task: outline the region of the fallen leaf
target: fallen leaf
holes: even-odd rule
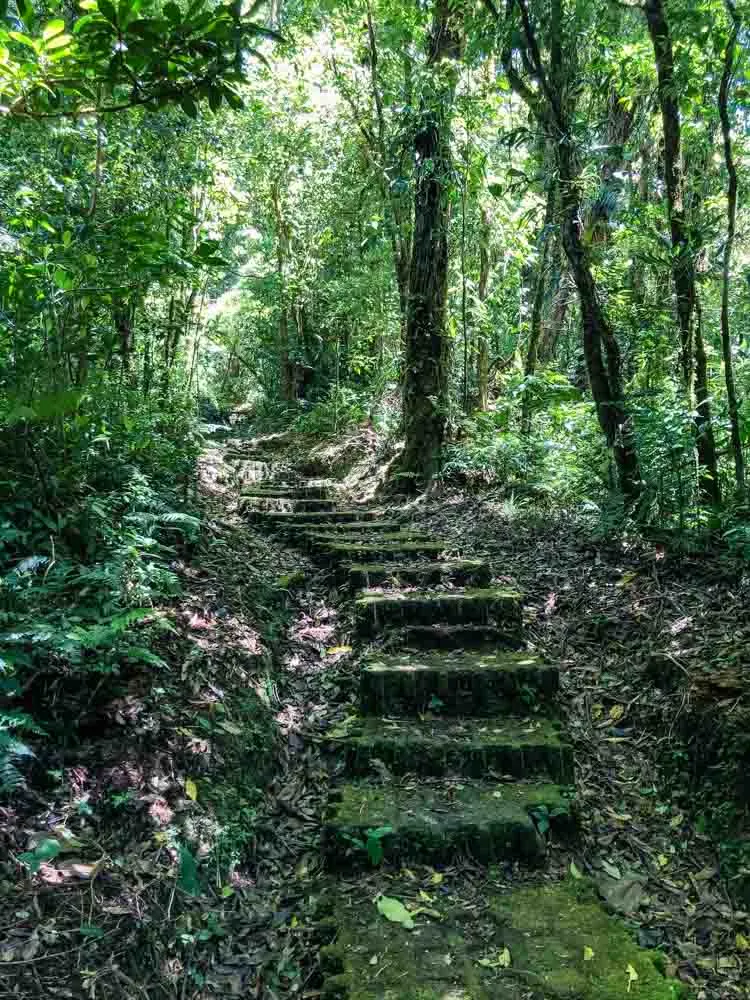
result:
[[[478,963],[481,966],[487,968],[508,968],[511,964],[511,955],[509,949],[506,947],[500,951],[495,959],[487,958],[480,959]]]
[[[583,878],[583,874],[575,863],[576,862],[571,861],[570,866],[570,873],[573,878],[579,880]]]
[[[742,933],[737,933],[735,940],[736,949],[740,952],[745,952],[750,950],[750,942]]]
[[[584,946],[583,953],[583,958],[584,962],[590,962],[594,958],[595,952],[588,946]]]
[[[382,896],[378,897],[376,904],[378,911],[387,919],[392,922],[400,924],[406,929],[410,930],[414,928],[414,922],[409,912],[401,901],[392,897]]]
[[[442,883],[444,878],[443,874],[438,872],[434,872],[430,879],[430,883],[434,885],[438,885]]]
[[[628,993],[630,993],[631,988],[634,982],[638,981],[639,978],[638,974],[632,965],[633,964],[628,964],[626,971],[628,978]]]
[[[607,873],[609,875],[614,879],[618,880],[622,878],[621,872],[617,866],[605,860],[602,862],[602,866]]]
[[[198,792],[197,786],[194,780],[188,777],[185,782],[185,792],[189,799],[195,802],[197,800]]]

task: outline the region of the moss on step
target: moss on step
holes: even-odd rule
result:
[[[567,784],[573,781],[573,748],[561,739],[559,728],[553,720],[543,718],[523,719],[504,716],[490,719],[427,718],[422,720],[400,719],[383,719],[376,717],[353,718],[345,727],[339,727],[328,736],[328,744],[344,752],[348,773],[358,775],[371,774],[371,760],[376,757],[397,774],[414,773],[429,775],[455,774],[477,778],[486,777],[490,772],[522,778],[545,777]]]
[[[376,539],[354,543],[348,540],[331,541],[319,544],[318,551],[329,563],[350,562],[361,560],[384,561],[419,557],[436,561],[447,547],[447,543],[443,541],[400,540],[396,541],[381,536]],[[405,532],[397,534],[398,539],[408,538]]]
[[[360,635],[372,636],[386,628],[419,625],[452,624],[469,624],[501,626],[506,633],[515,637],[516,645],[520,642],[522,623],[521,595],[515,589],[498,588],[472,588],[464,590],[374,593],[361,593],[355,601],[355,615]]]
[[[625,925],[604,912],[587,884],[548,883],[489,898],[486,909],[445,908],[442,921],[423,913],[416,915],[411,933],[383,918],[370,898],[352,898],[350,894],[339,895],[333,912],[338,936],[320,955],[325,978],[323,993],[326,1000],[586,1000],[677,1000],[688,995],[683,985],[662,975],[660,954],[639,948]],[[496,961],[506,947],[511,963],[506,967]],[[628,990],[629,965],[637,976]]]
[[[543,815],[548,823],[553,818],[560,828],[571,825],[570,802],[559,785],[517,782],[510,784],[448,781],[432,782],[422,779],[414,783],[378,785],[363,781],[343,785],[336,793],[323,829],[323,842],[326,855],[333,864],[343,863],[348,855],[357,858],[357,851],[351,847],[352,840],[364,840],[370,828],[391,828],[381,841],[387,861],[411,859],[419,861],[446,862],[466,852],[484,864],[499,859],[541,860],[546,852],[546,841],[537,830],[532,814]]]
[[[443,715],[467,715],[490,716],[505,714],[525,714],[531,711],[550,710],[559,686],[559,669],[530,654],[498,650],[474,653],[447,650],[380,655],[364,660],[360,680],[361,707],[363,714],[389,715],[412,714],[435,708]]]
[[[412,585],[425,586],[449,582],[465,586],[485,586],[489,584],[492,574],[488,562],[468,559],[432,563],[424,561],[397,563],[355,563],[344,567],[352,590],[371,587]]]

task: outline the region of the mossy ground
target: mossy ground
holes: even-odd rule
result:
[[[658,953],[638,948],[626,926],[606,914],[585,883],[546,883],[486,897],[484,906],[467,909],[430,900],[420,914],[418,902],[414,904],[414,928],[410,931],[381,917],[372,899],[341,899],[335,908],[339,935],[323,956],[329,975],[323,993],[355,1000],[616,1000],[674,1000],[685,995],[681,984],[662,975]]]

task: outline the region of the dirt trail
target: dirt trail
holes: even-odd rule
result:
[[[333,942],[323,949],[323,994],[330,996],[394,997],[604,998],[631,993],[654,1000],[682,995],[683,989],[658,953],[639,947],[625,925],[608,914],[596,897],[595,884],[571,858],[577,844],[572,747],[558,721],[559,668],[525,649],[521,593],[495,577],[491,565],[432,533],[408,524],[399,510],[355,509],[337,500],[332,483],[262,483],[244,495],[254,521],[285,537],[327,569],[344,593],[350,592],[357,708],[322,733],[322,742],[338,765],[324,815],[322,850],[329,874],[326,909]],[[637,882],[613,871],[610,878],[633,892]]]

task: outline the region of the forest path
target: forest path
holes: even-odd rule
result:
[[[629,994],[655,1000],[681,996],[682,986],[664,976],[658,953],[638,948],[626,927],[606,913],[562,845],[574,843],[573,750],[557,720],[558,667],[524,651],[521,593],[504,583],[494,582],[491,566],[465,552],[445,556],[450,544],[431,533],[413,529],[398,510],[387,513],[338,503],[334,484],[294,480],[284,483],[265,481],[244,492],[249,516],[320,562],[351,595],[358,664],[359,711],[325,733],[324,743],[340,761],[324,821],[322,848],[331,877],[330,920],[335,940],[323,950],[324,996],[370,998],[572,998],[609,1000]]]

